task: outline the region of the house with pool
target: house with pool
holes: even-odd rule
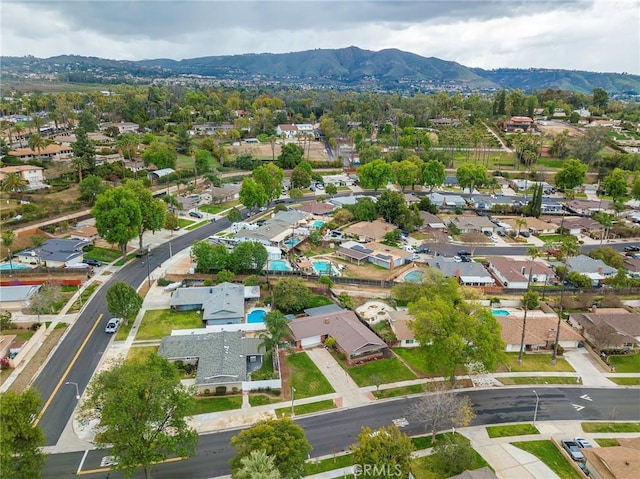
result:
[[[426,260],[428,266],[439,270],[443,273],[444,277],[456,277],[459,283],[466,286],[485,287],[491,287],[496,286],[495,280],[491,274],[484,268],[482,264],[473,262],[456,262],[453,258],[438,257]]]
[[[215,286],[199,287],[182,287],[175,290],[172,294],[170,301],[170,308],[175,311],[201,310],[203,325],[208,326],[238,324],[242,322],[245,316],[245,301],[260,298],[260,291],[259,286],[245,286],[238,284],[225,282]]]
[[[47,267],[65,267],[82,263],[84,253],[83,248],[90,245],[88,241],[72,239],[56,239],[47,240],[38,248],[30,248],[15,254],[15,257],[19,262],[29,264],[38,264],[38,262]]]
[[[338,257],[344,258],[359,265],[362,263],[367,262],[380,266],[387,269],[393,269],[412,262],[413,257],[413,253],[394,247],[375,242],[371,242],[363,244],[353,241],[348,241],[341,244],[336,253]]]
[[[531,276],[531,282],[538,284],[546,283],[551,284],[555,278],[555,273],[547,264],[540,261],[516,260],[509,257],[500,256],[487,258],[487,267],[505,288],[514,289],[526,289],[529,281],[529,276]]]

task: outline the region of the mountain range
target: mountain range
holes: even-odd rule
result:
[[[531,91],[551,88],[590,93],[596,88],[602,88],[610,94],[640,95],[640,76],[623,73],[607,73],[554,69],[517,69],[503,68],[492,70],[467,67],[458,63],[431,57],[425,57],[395,49],[388,49],[375,52],[354,47],[339,49],[321,49],[279,54],[268,53],[205,57],[181,60],[159,59],[135,61],[111,60],[93,57],[72,56],[59,56],[43,59],[31,57],[1,57],[0,74],[9,78],[26,74],[57,74],[61,79],[71,81],[112,81],[125,78],[164,78],[182,75],[196,75],[224,80],[302,84],[321,87],[396,90],[417,90],[426,91],[446,88],[452,90],[492,90],[504,88]]]

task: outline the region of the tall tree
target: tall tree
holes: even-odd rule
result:
[[[424,423],[426,432],[431,434],[432,442],[435,441],[437,432],[455,427],[465,427],[469,425],[475,416],[469,397],[442,388],[438,388],[435,392],[426,394],[422,396],[415,402],[410,411],[410,416],[417,422]]]
[[[96,444],[103,448],[107,443],[112,446],[111,453],[115,458],[114,468],[131,477],[139,466],[144,469],[146,478],[150,479],[153,465],[171,456],[186,457],[193,455],[198,441],[198,433],[188,425],[186,418],[192,411],[193,399],[180,383],[175,367],[165,359],[155,355],[149,355],[146,361],[127,361],[112,368],[99,373],[89,385],[86,398],[81,407],[81,418],[97,421],[96,432]]]
[[[142,306],[143,298],[139,295],[135,289],[128,284],[121,281],[119,281],[112,284],[107,291],[106,295],[108,311],[115,317],[122,318],[126,324],[134,319]]]
[[[311,180],[311,176],[305,168],[298,166],[296,166],[293,170],[291,174],[291,186],[294,188],[306,188],[310,186]]]
[[[356,170],[360,181],[364,188],[373,188],[375,192],[381,187],[386,185],[392,179],[392,169],[390,165],[383,160],[376,160],[361,166]]]
[[[33,418],[37,416],[41,403],[39,396],[35,389],[28,389],[20,393],[10,391],[0,394],[0,479],[34,479],[41,478],[46,457],[41,448],[45,442],[45,437],[43,431],[33,423]]]
[[[279,479],[282,477],[276,467],[272,456],[268,456],[264,450],[254,450],[249,454],[241,459],[239,469],[232,475],[232,479]]]
[[[299,313],[309,306],[311,298],[311,292],[307,286],[300,280],[295,278],[286,278],[279,281],[274,288],[273,293],[273,300],[274,306],[285,313]]]
[[[78,181],[82,183],[83,173],[84,169],[92,172],[95,168],[95,158],[96,154],[95,149],[88,136],[85,130],[79,128],[75,130],[76,141],[72,143],[73,155],[71,162],[78,173]]]
[[[12,263],[12,258],[13,254],[11,248],[16,236],[14,231],[6,228],[2,230],[1,235],[2,241],[8,251],[8,258],[10,266],[10,270],[13,270]]]
[[[616,168],[604,178],[604,187],[607,195],[611,196],[614,201],[624,201],[627,197],[629,188],[628,185],[628,178],[630,173],[619,168]]]
[[[294,143],[287,143],[282,146],[280,155],[278,156],[277,165],[278,166],[283,169],[292,169],[304,160],[304,149],[298,145]]]
[[[197,174],[203,174],[208,172],[211,170],[213,163],[213,158],[210,152],[206,150],[201,149],[196,151],[195,156],[195,166]]]
[[[185,125],[182,124],[178,126],[176,138],[176,148],[178,152],[184,154],[188,154],[191,148],[192,140],[187,128]]]
[[[257,168],[253,171],[252,176],[257,183],[262,186],[267,197],[267,202],[270,202],[279,197],[282,192],[282,183],[284,178],[284,174],[281,168],[271,163],[268,163]]]
[[[94,175],[89,175],[80,182],[78,186],[79,197],[81,201],[90,206],[94,204],[97,197],[107,189],[107,188],[101,177]]]
[[[587,166],[578,160],[574,159],[566,160],[564,167],[555,175],[555,185],[569,195],[573,189],[583,184],[586,177]]]
[[[407,186],[413,185],[417,182],[420,175],[420,169],[415,162],[408,160],[401,161],[395,162],[392,165],[393,174],[396,181],[404,193]]]
[[[132,133],[125,133],[118,138],[116,144],[122,153],[123,157],[129,160],[134,160],[136,156],[139,144],[139,140],[138,136]]]
[[[98,196],[91,212],[95,219],[98,232],[107,242],[118,245],[121,251],[123,259],[126,259],[127,251],[126,252],[127,243],[139,235],[142,224],[142,215],[140,205],[133,191],[123,187],[119,187],[107,190]]]
[[[487,180],[487,169],[482,165],[476,165],[469,163],[465,163],[459,167],[456,172],[456,177],[461,188],[466,189],[468,188],[470,197],[475,188],[484,185]]]
[[[422,174],[422,182],[425,186],[429,186],[430,192],[434,190],[432,188],[441,186],[444,182],[446,178],[446,174],[445,165],[441,162],[437,160],[429,160],[423,165]]]
[[[377,212],[388,222],[397,225],[400,219],[407,209],[406,203],[403,197],[400,193],[393,191],[385,190],[380,195],[376,204]]]
[[[252,177],[245,177],[242,182],[240,191],[239,192],[239,200],[246,208],[250,210],[254,208],[263,206],[268,202],[268,197],[262,185],[257,183]]]
[[[47,140],[38,133],[34,133],[29,136],[28,141],[28,145],[31,150],[38,152],[38,157],[41,157],[41,153],[42,149],[46,148],[47,144],[48,144]]]
[[[78,128],[86,132],[95,132],[99,129],[97,121],[95,117],[89,110],[85,108],[81,112],[78,117]]]
[[[579,160],[588,165],[593,163],[597,157],[599,152],[602,148],[604,140],[607,134],[607,129],[600,127],[588,129],[583,136],[573,139],[572,155]]]
[[[16,173],[8,173],[2,181],[0,185],[0,189],[4,192],[13,192],[20,193],[26,190],[28,186],[28,181],[23,178],[20,174]]]
[[[145,167],[153,163],[158,169],[171,168],[175,169],[176,166],[177,156],[174,150],[168,144],[158,141],[153,141],[143,152],[142,157]]]
[[[124,188],[130,191],[134,194],[138,204],[142,220],[138,229],[139,247],[141,250],[143,246],[143,236],[146,231],[150,231],[154,232],[159,230],[163,227],[166,210],[166,205],[161,199],[155,198],[150,190],[144,186],[143,182],[139,180],[129,180],[125,183]]]
[[[382,427],[374,432],[368,427],[363,427],[357,438],[357,444],[352,444],[354,471],[360,472],[357,476],[381,478],[392,477],[410,477],[412,459],[411,455],[415,448],[409,437],[393,425],[388,427]]]
[[[232,475],[241,468],[243,458],[247,457],[254,451],[264,451],[267,456],[273,457],[273,461],[282,477],[290,479],[299,479],[304,472],[304,465],[308,455],[312,448],[307,440],[303,429],[288,418],[273,420],[264,420],[247,429],[243,430],[231,439],[231,445],[236,449],[237,453],[231,460]]]

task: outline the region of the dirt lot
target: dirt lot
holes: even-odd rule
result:
[[[239,146],[234,146],[230,147],[230,153],[233,155],[237,155],[241,153],[249,153],[260,159],[271,159],[274,155],[276,159],[281,153],[281,143],[276,143],[273,151],[270,143],[252,144],[247,144],[243,143]],[[300,146],[305,148],[305,160],[308,156],[309,161],[328,161],[328,157],[323,143],[319,141],[311,141],[311,143],[298,143]]]
[[[571,126],[567,124],[562,124],[555,122],[547,125],[542,125],[538,124],[538,128],[543,134],[548,135],[554,137],[558,134],[566,130],[568,131],[568,136],[573,137],[582,136],[583,134],[580,130],[575,127]]]

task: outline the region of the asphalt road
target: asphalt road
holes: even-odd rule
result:
[[[392,424],[394,419],[405,418],[409,423],[402,430],[411,436],[426,433],[424,425],[411,416],[412,406],[420,399],[412,397],[378,402],[356,408],[324,413],[304,418],[297,421],[305,430],[307,437],[313,448],[312,457],[327,455],[346,450],[352,444],[363,426],[378,427]],[[640,421],[640,389],[596,389],[577,387],[536,387],[540,399],[537,416],[539,421],[556,420],[580,421],[595,420],[617,420]],[[201,436],[196,455],[188,460],[165,463],[154,466],[153,477],[157,479],[170,479],[178,477],[185,479],[202,479],[229,474],[229,460],[236,452],[230,445],[230,440],[239,430],[230,430]],[[464,392],[471,398],[476,416],[473,425],[513,422],[532,422],[536,401],[534,391],[529,388],[501,388]],[[85,452],[51,455],[47,460],[44,472],[45,478],[75,478]],[[105,478],[106,470],[92,472],[100,469],[100,462],[109,451],[95,450],[87,453],[81,468],[82,474],[89,478]],[[116,479],[123,476],[114,472],[109,477]],[[140,469],[134,477],[139,478],[145,477]]]
[[[46,445],[55,445],[73,412],[76,405],[76,390],[74,384],[64,385],[65,382],[77,383],[80,395],[84,391],[103,354],[113,336],[104,332],[105,325],[111,317],[107,310],[105,297],[108,287],[116,281],[122,281],[136,287],[146,280],[147,274],[146,260],[150,260],[151,272],[169,258],[169,242],[152,249],[149,257],[134,259],[113,275],[109,279],[95,294],[42,370],[34,383],[44,401],[44,413],[39,420],[39,424],[43,430],[46,438]],[[230,222],[225,218],[196,229],[171,240],[172,251],[175,253],[191,246],[193,242],[205,238],[230,226]]]

